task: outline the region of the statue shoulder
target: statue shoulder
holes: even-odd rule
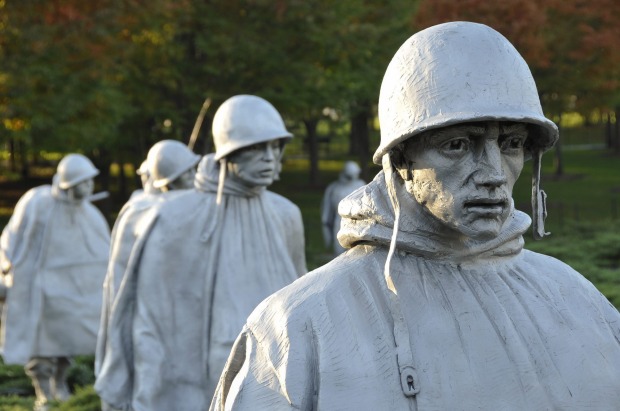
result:
[[[532,251],[526,249],[521,252],[528,267],[525,271],[529,272],[533,276],[547,282],[550,286],[557,287],[561,287],[576,293],[581,293],[598,295],[600,293],[591,282],[580,273],[567,264],[554,257]]]
[[[301,219],[301,212],[298,206],[284,196],[267,190],[263,193],[265,200],[269,203],[270,207],[280,215],[291,218],[297,218]]]
[[[12,219],[22,220],[26,214],[30,218],[41,219],[48,215],[52,208],[55,198],[52,196],[50,184],[29,189],[18,201],[13,211]]]
[[[264,329],[274,333],[283,326],[287,328],[300,326],[302,324],[319,324],[332,321],[329,308],[332,301],[342,301],[355,298],[355,294],[361,289],[372,290],[374,295],[381,296],[384,285],[382,266],[385,257],[363,246],[359,246],[337,257],[328,263],[308,273],[270,296],[261,303],[257,307],[248,319],[248,326],[251,330]]]

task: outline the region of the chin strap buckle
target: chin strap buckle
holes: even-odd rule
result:
[[[412,366],[405,366],[400,368],[401,388],[405,396],[409,397],[413,397],[420,391],[418,383],[418,379],[417,374],[415,370]]]

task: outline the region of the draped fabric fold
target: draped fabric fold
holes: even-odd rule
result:
[[[288,200],[264,189],[248,189],[230,179],[225,179],[223,203],[216,205],[219,168],[212,156],[206,156],[199,165],[194,190],[184,192],[153,210],[149,229],[131,253],[135,257],[112,312],[112,319],[115,323],[110,332],[115,342],[104,363],[95,387],[104,401],[120,409],[131,407],[135,410],[189,410],[206,409],[231,347],[246,318],[260,301],[305,273],[303,226],[299,209]]]
[[[14,213],[2,234],[0,245],[5,266],[9,262],[12,267],[10,273],[13,285],[8,292],[7,302],[3,313],[2,332],[3,358],[6,363],[25,364],[32,356],[69,356],[94,353],[101,306],[101,288],[106,269],[109,247],[109,227],[101,214],[90,202],[70,199],[65,191],[61,190],[54,184],[37,187],[27,192],[16,205]]]
[[[394,184],[402,211],[396,246],[388,271],[401,305],[396,313],[383,273],[395,220],[382,172],[371,183],[342,200],[339,209],[343,219],[338,240],[352,249],[277,293],[252,313],[229,359],[211,406],[211,410],[271,409],[278,410],[350,409],[499,410],[613,410],[620,404],[620,314],[586,279],[559,260],[523,249],[523,234],[531,224],[529,217],[515,209],[497,237],[489,241],[458,240],[420,216],[423,211],[407,193],[401,179]],[[417,393],[413,396],[404,395],[400,380],[399,345],[406,341],[395,334],[395,324],[400,314],[405,325]]]

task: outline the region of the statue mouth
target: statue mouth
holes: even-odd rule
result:
[[[469,200],[464,203],[464,208],[470,213],[492,216],[501,215],[504,211],[508,205],[507,200],[503,199],[481,198]]]
[[[257,174],[262,177],[268,177],[273,176],[274,172],[275,171],[271,168],[267,169],[259,170]]]

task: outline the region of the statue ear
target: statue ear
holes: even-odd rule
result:
[[[390,153],[390,159],[394,168],[400,176],[404,181],[412,181],[412,175],[413,163],[406,158],[403,151],[401,147],[395,147]]]
[[[413,179],[412,176],[412,169],[410,166],[411,162],[403,167],[399,167],[398,166],[397,171],[401,178],[405,181],[410,181]]]

